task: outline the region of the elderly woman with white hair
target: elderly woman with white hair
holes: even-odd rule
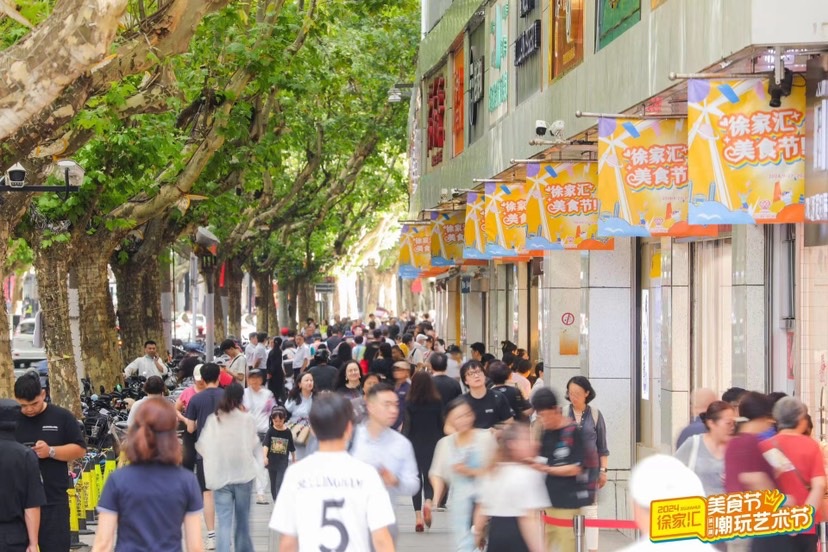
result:
[[[777,434],[760,443],[760,449],[768,463],[773,467],[778,487],[787,497],[785,505],[809,505],[814,507],[814,525],[810,530],[789,538],[797,541],[791,549],[800,550],[817,551],[817,535],[815,529],[823,519],[822,500],[826,485],[825,470],[821,448],[817,442],[803,433],[808,424],[807,410],[803,402],[794,397],[783,397],[774,405],[773,415],[777,428]]]

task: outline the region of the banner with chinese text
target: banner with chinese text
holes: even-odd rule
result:
[[[425,224],[407,224],[402,226],[400,241],[399,266],[398,272],[399,276],[405,279],[419,278],[421,272],[430,268],[431,254],[431,223]]]
[[[435,267],[444,267],[457,265],[462,263],[465,238],[464,228],[465,224],[465,211],[452,211],[450,212],[431,212],[432,223],[431,242],[431,265]]]
[[[531,250],[613,250],[615,241],[610,238],[600,238],[596,236],[598,217],[598,201],[595,196],[597,185],[597,164],[586,162],[563,162],[552,164],[529,164],[526,169],[527,175],[526,201],[528,234],[526,247]]]
[[[469,192],[466,198],[466,207],[464,223],[464,241],[463,258],[474,260],[487,260],[491,258],[486,252],[486,222],[485,224],[487,200],[484,194],[476,192]]]
[[[521,183],[517,184],[500,184],[491,182],[485,184],[485,194],[487,199],[486,220],[485,228],[486,232],[486,253],[492,257],[513,257],[526,250],[527,221],[525,184]]]
[[[687,144],[687,119],[628,119],[600,118],[598,124],[599,141],[598,148],[598,185],[599,215],[597,235],[603,237],[636,236],[640,237],[661,236],[687,236],[716,235],[716,226],[691,226],[687,224],[688,187]]]
[[[804,193],[805,87],[794,86],[790,96],[781,98],[781,108],[768,107],[767,77],[743,80],[690,80],[688,84],[688,159],[690,186],[689,224],[725,224],[792,223],[804,221]]]

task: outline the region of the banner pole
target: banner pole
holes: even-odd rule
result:
[[[580,514],[573,517],[573,528],[575,535],[576,552],[585,552],[585,515]]]

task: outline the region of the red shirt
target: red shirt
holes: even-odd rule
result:
[[[825,476],[825,470],[822,452],[818,443],[808,436],[796,434],[777,434],[761,443],[760,447],[763,452],[776,448],[792,463],[795,469],[784,471],[777,471],[776,479],[780,490],[785,494],[792,496],[795,500],[795,505],[804,505],[807,499],[812,478],[816,477]],[[822,521],[823,515],[820,507],[815,510],[815,525]]]
[[[753,489],[746,489],[737,477],[742,473],[765,472],[773,482],[774,476],[773,470],[761,454],[759,437],[755,434],[746,433],[735,435],[728,444],[725,453],[725,493],[742,492]]]
[[[235,379],[228,371],[222,370],[219,377],[219,386],[223,388],[229,386]]]

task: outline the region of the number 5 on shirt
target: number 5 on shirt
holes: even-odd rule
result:
[[[334,510],[338,510],[344,507],[345,499],[339,500],[327,500],[323,501],[322,519],[321,523],[323,528],[327,526],[333,527],[339,534],[339,545],[335,548],[330,548],[320,545],[320,552],[343,552],[347,549],[350,539],[345,525],[339,519],[332,519],[328,517],[328,513],[329,509]]]

